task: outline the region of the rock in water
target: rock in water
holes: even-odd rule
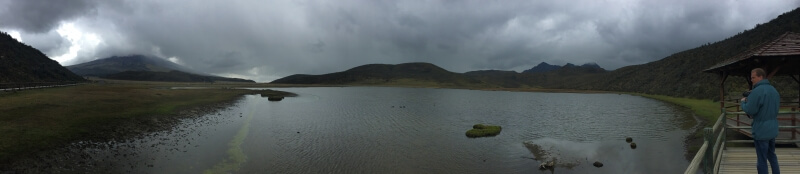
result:
[[[553,168],[555,164],[554,165],[554,161],[550,161],[540,164],[540,169],[545,170],[543,169],[548,169]]]
[[[632,138],[631,137],[627,137],[626,140],[626,142],[631,143],[632,142]]]
[[[602,165],[604,164],[598,161],[597,161],[593,163],[594,166],[599,168],[600,167],[604,166]]]
[[[268,97],[268,101],[280,101],[284,99],[285,98],[281,96],[279,97]]]
[[[632,149],[636,149],[637,148],[637,144],[635,143],[631,143],[630,146]]]

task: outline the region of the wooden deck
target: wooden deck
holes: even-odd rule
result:
[[[719,173],[724,174],[752,174],[757,173],[756,168],[756,156],[755,148],[749,147],[728,147],[722,154],[722,158],[720,164]],[[800,148],[776,148],[776,155],[777,153],[781,173],[800,173]]]

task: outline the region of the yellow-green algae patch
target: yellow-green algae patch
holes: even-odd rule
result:
[[[501,126],[489,125],[479,124],[475,124],[474,126],[473,124],[473,129],[469,130],[466,132],[466,136],[472,138],[481,137],[494,136],[498,135],[501,131],[502,130]]]
[[[244,153],[240,145],[243,144],[244,140],[248,135],[250,122],[252,120],[254,113],[251,111],[248,115],[243,125],[234,137],[233,140],[228,143],[228,151],[227,149],[228,158],[223,160],[212,168],[204,171],[205,174],[230,173],[238,171],[240,169],[241,165],[245,163],[247,159],[247,157]]]

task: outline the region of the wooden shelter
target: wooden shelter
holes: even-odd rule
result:
[[[713,126],[704,128],[704,142],[700,149],[691,162],[685,173],[696,173],[702,161],[702,168],[705,173],[755,173],[755,149],[751,148],[727,148],[727,143],[752,143],[752,140],[727,140],[727,130],[733,130],[752,137],[750,124],[752,120],[741,111],[739,101],[740,95],[726,101],[725,94],[725,81],[730,76],[738,76],[743,77],[752,89],[752,83],[749,78],[752,69],[761,68],[765,70],[769,79],[775,76],[790,76],[795,82],[800,83],[800,33],[787,32],[774,40],[760,45],[703,71],[717,74],[721,77],[720,88],[720,107],[722,113]],[[800,101],[794,102],[795,98],[791,97],[790,101],[781,101],[781,109],[778,113],[779,127],[779,133],[775,143],[799,143],[797,134],[799,134],[796,115],[800,114],[797,110],[800,106]],[[781,171],[788,172],[800,171],[800,157],[793,155],[780,157],[780,163]],[[775,150],[785,154],[800,154],[800,149],[793,148],[789,149]],[[731,104],[726,108],[726,103]],[[796,99],[800,100],[800,96]]]
[[[720,84],[721,94],[721,102],[725,101],[724,94],[724,84],[728,76],[740,76],[744,78],[752,88],[752,83],[750,80],[750,70],[757,68],[763,68],[767,73],[767,79],[777,76],[789,76],[800,84],[800,34],[792,32],[787,32],[774,40],[763,44],[705,70],[704,72],[719,74],[722,79]],[[724,102],[722,106],[724,109]]]

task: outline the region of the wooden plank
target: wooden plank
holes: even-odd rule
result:
[[[725,174],[732,173],[736,174],[741,173],[756,173],[756,159],[755,148],[749,147],[729,147],[723,152],[719,172]],[[777,148],[776,151],[780,167],[781,173],[800,173],[800,148]]]
[[[800,112],[796,111],[779,111],[778,113],[779,115],[792,114],[800,114]],[[730,115],[745,115],[745,112],[728,112],[725,114]]]

